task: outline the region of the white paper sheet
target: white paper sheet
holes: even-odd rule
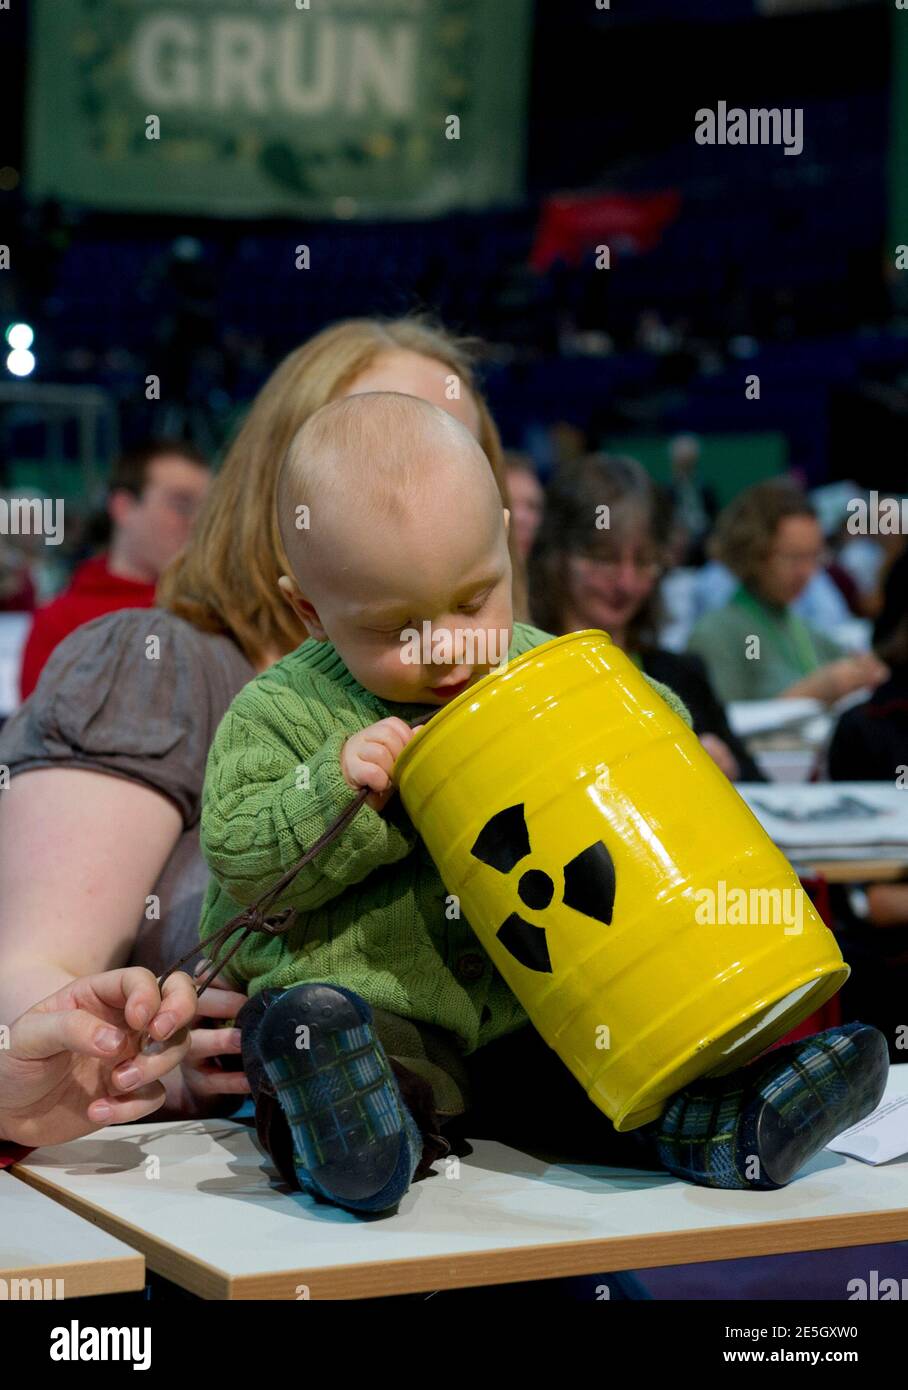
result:
[[[871,850],[888,845],[908,849],[908,788],[900,789],[890,782],[845,782],[776,787],[750,783],[738,784],[737,789],[773,841],[787,852],[822,849],[834,851],[862,849],[871,857]]]
[[[841,1133],[827,1147],[835,1152],[854,1157],[875,1166],[908,1154],[908,1095],[897,1095],[883,1102],[880,1106],[863,1120]]]

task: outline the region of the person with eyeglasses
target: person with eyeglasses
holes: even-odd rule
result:
[[[99,529],[98,550],[79,564],[65,589],[36,611],[23,651],[20,678],[20,696],[23,701],[32,693],[51,654],[69,634],[90,621],[117,610],[153,607],[159,577],[188,541],[213,476],[205,457],[187,442],[160,438],[148,441],[117,459],[110,479],[104,517]]]
[[[604,629],[646,675],[674,690],[688,708],[702,745],[730,780],[765,780],[745,746],[731,731],[723,708],[711,685],[704,664],[698,657],[671,652],[658,644],[663,618],[659,596],[660,580],[669,564],[672,510],[645,469],[630,457],[596,454],[561,464],[547,487],[542,523],[528,564],[532,620],[546,631],[561,634],[588,628]]]
[[[727,603],[702,617],[691,632],[687,650],[704,660],[715,688],[723,701],[810,697],[831,704],[858,690],[875,687],[888,677],[888,668],[872,653],[847,654],[825,633],[805,623],[792,606],[822,564],[825,544],[816,511],[795,483],[785,478],[761,482],[742,492],[720,515],[711,547],[712,555],[734,575],[738,584]]]

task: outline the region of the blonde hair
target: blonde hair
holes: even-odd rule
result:
[[[278,525],[276,490],[279,470],[294,435],[315,411],[342,394],[347,385],[387,352],[410,351],[448,366],[475,401],[479,417],[479,442],[488,459],[504,506],[510,506],[500,438],[488,408],[476,385],[473,366],[477,340],[458,338],[424,318],[412,317],[394,320],[363,319],[343,321],[324,330],[286,356],[258,394],[225,459],[189,545],[164,573],[157,589],[158,602],[201,630],[231,634],[254,665],[268,659],[275,649],[282,653],[293,650],[307,635],[279,592],[278,577],[291,572]],[[511,527],[509,543],[513,572],[514,618],[525,619],[527,610],[525,574]]]

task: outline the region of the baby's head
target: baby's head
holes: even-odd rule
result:
[[[473,436],[452,416],[421,399],[399,393],[375,392],[346,397],[317,410],[295,435],[279,474],[277,497],[281,535],[293,574],[281,577],[281,589],[314,638],[331,641],[352,674],[367,690],[390,702],[441,704],[506,659],[512,631],[511,569],[507,543],[507,517],[488,459]]]

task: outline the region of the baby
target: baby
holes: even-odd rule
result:
[[[488,459],[470,432],[444,411],[407,395],[369,392],[340,400],[317,411],[297,433],[283,463],[277,490],[278,522],[291,571],[279,585],[311,637],[240,691],[216,733],[208,760],[201,829],[204,852],[212,873],[200,927],[203,943],[291,867],[365,787],[369,795],[348,826],[302,870],[276,906],[297,909],[297,921],[285,935],[252,934],[229,963],[228,977],[251,994],[238,1019],[260,1136],[286,1179],[319,1199],[359,1212],[392,1212],[412,1182],[451,1147],[438,1130],[468,1109],[476,1055],[512,1033],[518,1049],[538,1047],[538,1035],[464,918],[451,915],[447,889],[391,786],[393,763],[414,733],[409,722],[446,703],[497,666],[549,640],[551,635],[512,619],[508,522]],[[723,1186],[779,1186],[815,1147],[875,1104],[886,1072],[874,1030],[855,1025],[810,1039],[817,1086],[800,1107],[791,1100],[791,1075],[804,1061],[779,1048],[771,1064],[687,1090],[635,1141],[654,1161],[696,1181]],[[827,1068],[839,1083],[850,1067],[866,1080],[870,1056],[870,1082],[843,1087],[848,1099],[827,1106],[832,1132],[812,1114]],[[569,1071],[551,1054],[554,1082],[595,1112]],[[770,1131],[766,1122],[773,1086],[783,1088],[788,1112]],[[653,700],[664,698],[685,720],[688,714],[673,693],[653,683]],[[540,1082],[535,1098],[544,1120],[548,1101]],[[744,1166],[757,1153],[758,1179]],[[714,1104],[716,1084],[728,1103]]]

